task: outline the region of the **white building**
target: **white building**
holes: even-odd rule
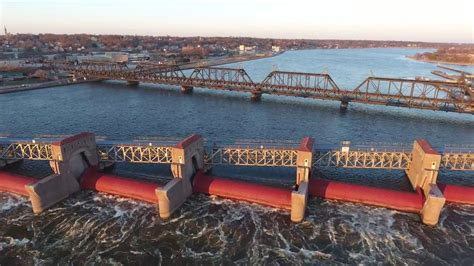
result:
[[[87,61],[102,62],[106,62],[121,63],[128,62],[128,53],[120,52],[107,52],[103,54],[101,53],[96,53],[85,55],[78,55],[68,56],[67,59],[69,61],[76,61],[80,62]]]
[[[239,53],[242,54],[254,54],[256,50],[256,46],[250,46],[240,45],[239,48]]]

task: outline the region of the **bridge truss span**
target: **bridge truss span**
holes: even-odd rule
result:
[[[99,161],[104,162],[121,162],[144,163],[163,164],[167,164],[172,163],[172,155],[171,153],[172,147],[168,146],[162,146],[142,144],[125,144],[103,143],[97,143],[97,152],[99,157]]]
[[[440,167],[446,169],[446,170],[469,171],[474,171],[474,153],[473,153],[469,151],[456,151],[452,150],[450,151],[444,152],[441,157],[441,163]]]
[[[470,88],[464,84],[449,82],[421,80],[401,79],[374,77],[369,77],[358,86],[351,92],[346,92],[351,101],[413,108],[460,112],[463,113],[472,113],[474,110],[473,104],[468,92]]]
[[[165,65],[149,63],[141,63],[134,66],[121,63],[100,62],[83,62],[79,63],[57,62],[46,62],[45,66],[56,71],[68,71],[77,76],[99,79],[126,80],[132,83],[144,82],[180,86],[184,91],[188,91],[195,87],[199,87],[211,89],[235,91],[251,93],[251,100],[260,100],[262,94],[268,94],[297,97],[341,101],[341,109],[346,109],[349,102],[410,108],[474,114],[474,93],[467,83],[429,80],[374,77],[369,77],[354,89],[340,88],[329,74],[276,71],[271,72],[262,82],[254,82],[244,69],[220,67],[196,67],[188,77],[177,65]]]
[[[219,148],[213,148],[206,160],[206,164],[213,165],[228,165],[274,167],[296,167],[297,157],[297,150],[291,149],[264,148],[250,147],[245,148],[237,147],[221,147]]]
[[[115,78],[119,75],[126,73],[131,72],[131,70],[126,64],[122,63],[98,62],[83,61],[79,63],[77,62],[55,61],[49,61],[45,63],[46,68],[55,70],[60,71],[68,71],[73,72],[78,75],[81,75],[89,77],[101,77],[106,78],[111,75]]]
[[[192,72],[187,81],[188,85],[199,87],[218,88],[229,90],[246,91],[251,91],[255,88],[255,84],[247,73],[244,69],[238,69],[218,67],[198,67]]]
[[[335,167],[350,168],[373,169],[407,169],[411,161],[411,152],[399,151],[352,151],[330,150],[315,150],[313,154],[313,167]]]
[[[175,80],[179,81],[186,80],[186,76],[181,69],[177,65],[157,64],[150,65],[148,64],[138,64],[134,70],[134,80],[141,81],[155,82],[159,81],[163,82],[171,80]]]
[[[0,141],[0,159],[5,160],[18,160],[22,159],[35,160],[53,160],[52,148],[51,144],[47,143],[35,142],[24,142],[2,143]]]
[[[328,74],[310,73],[291,72],[279,71],[273,71],[261,82],[260,87],[264,93],[281,95],[305,97],[340,99],[340,90],[332,78]]]

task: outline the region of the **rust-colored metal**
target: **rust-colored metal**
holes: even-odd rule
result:
[[[45,67],[58,71],[67,71],[82,77],[132,81],[191,87],[200,87],[212,89],[246,92],[251,94],[253,99],[258,100],[262,94],[267,94],[340,101],[346,107],[350,102],[370,104],[445,111],[474,114],[474,105],[472,89],[465,83],[461,83],[427,80],[421,80],[375,77],[369,77],[358,86],[353,89],[341,89],[328,74],[277,71],[272,71],[260,84],[253,81],[244,69],[240,69],[217,67],[197,67],[187,77],[177,65],[140,64],[134,68],[130,68],[124,63],[109,63],[89,62],[73,63],[52,61],[45,63]]]

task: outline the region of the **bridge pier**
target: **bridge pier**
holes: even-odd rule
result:
[[[185,94],[189,94],[193,92],[193,87],[191,86],[187,86],[183,85],[182,87],[181,85],[181,92]]]
[[[253,102],[257,102],[261,101],[261,98],[262,94],[261,90],[256,90],[251,92],[251,101]]]
[[[415,190],[419,188],[423,191],[425,199],[421,215],[422,222],[429,225],[434,225],[438,223],[439,217],[446,200],[444,196],[436,184],[441,160],[441,156],[437,151],[433,149],[429,142],[423,139],[419,139],[414,142],[412,154],[412,160],[409,167],[405,172],[412,186]]]
[[[98,163],[95,138],[94,134],[90,133],[81,133],[53,143],[52,146],[52,152],[53,160],[49,162],[54,174],[47,177],[25,187],[30,197],[34,213],[38,213],[68,197],[70,195],[80,190],[79,179],[84,171],[91,166],[96,166]]]
[[[297,157],[296,189],[297,190],[292,191],[291,198],[291,214],[290,214],[292,222],[300,222],[304,219],[305,211],[307,204],[308,193],[309,185],[309,181],[312,164],[312,160],[314,141],[311,137],[305,137],[302,141],[298,150]]]
[[[174,178],[163,187],[158,187],[155,192],[157,197],[158,197],[160,217],[164,219],[169,218],[174,211],[182,205],[187,198],[191,195],[193,190],[192,187],[194,175],[200,170],[204,168],[204,153],[203,138],[199,135],[193,135],[178,143],[175,147],[172,148],[172,161],[171,168]]]
[[[347,100],[341,100],[340,106],[340,110],[343,111],[347,111],[347,110],[349,103]]]
[[[139,85],[139,81],[129,80],[127,81],[127,85],[132,86],[138,86]]]

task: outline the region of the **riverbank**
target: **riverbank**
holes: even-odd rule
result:
[[[430,63],[439,64],[445,64],[461,66],[474,66],[474,63],[457,63],[445,61],[439,60],[432,60],[417,58],[413,56],[405,56],[408,58],[417,61]]]
[[[255,60],[273,57],[280,55],[284,53],[284,50],[283,52],[267,54],[257,55],[251,55],[241,56],[229,57],[207,60],[203,60],[196,62],[179,65],[181,69],[189,69],[197,67],[209,67],[228,64],[236,63]]]
[[[59,86],[63,86],[79,84],[87,82],[92,82],[97,80],[78,80],[74,81],[73,79],[60,79],[62,80],[51,81],[39,83],[31,84],[25,84],[8,86],[0,87],[0,94],[12,93],[16,92],[33,90],[47,88],[55,87]]]

